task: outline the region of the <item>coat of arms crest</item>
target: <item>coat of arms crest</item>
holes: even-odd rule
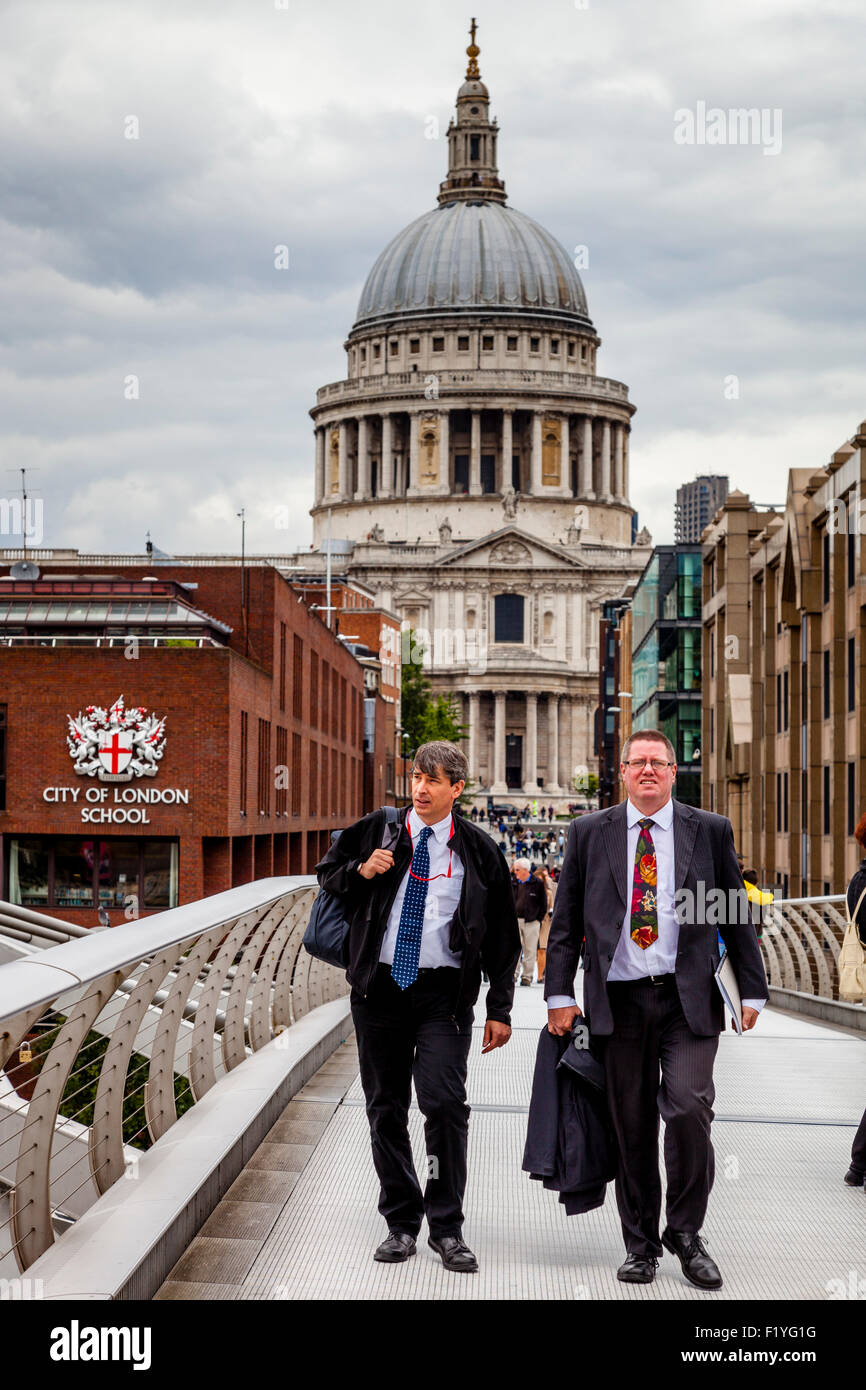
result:
[[[108,710],[98,706],[89,706],[75,718],[68,716],[69,729],[67,743],[77,775],[96,776],[102,782],[129,782],[135,777],[155,776],[164,751],[165,739],[165,719],[149,713],[145,707],[125,707],[122,694]]]

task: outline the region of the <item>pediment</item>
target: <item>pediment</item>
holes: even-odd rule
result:
[[[560,568],[565,571],[583,570],[587,567],[585,563],[566,552],[564,548],[541,540],[515,527],[505,527],[478,540],[458,547],[436,562],[435,568],[442,570],[450,567],[490,569],[495,571]]]

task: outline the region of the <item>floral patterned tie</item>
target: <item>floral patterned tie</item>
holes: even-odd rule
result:
[[[645,949],[658,939],[657,891],[657,861],[650,829],[654,822],[651,818],[639,819],[640,832],[637,843],[633,877],[631,912],[631,938],[641,949]]]

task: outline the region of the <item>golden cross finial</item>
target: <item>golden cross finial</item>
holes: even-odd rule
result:
[[[466,75],[467,79],[480,79],[480,74],[477,61],[480,50],[475,41],[477,27],[475,18],[473,16],[470,30],[471,42],[466,51],[469,59]]]

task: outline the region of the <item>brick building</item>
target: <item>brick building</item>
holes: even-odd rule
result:
[[[270,562],[140,561],[110,556],[103,565],[65,551],[60,559],[40,551],[38,580],[0,576],[0,859],[3,896],[92,926],[102,905],[114,921],[183,903],[270,874],[310,872],[328,844],[330,830],[364,812],[364,667]]]
[[[822,469],[790,469],[785,509],[761,515],[746,498],[734,498],[734,511],[725,510],[704,537],[704,652],[713,672],[706,696],[705,725],[712,746],[704,790],[704,804],[731,816],[742,850],[765,882],[778,884],[786,896],[842,893],[863,853],[851,835],[866,806],[866,739],[862,714],[866,700],[866,622],[863,536],[866,526],[866,426],[864,421]]]

